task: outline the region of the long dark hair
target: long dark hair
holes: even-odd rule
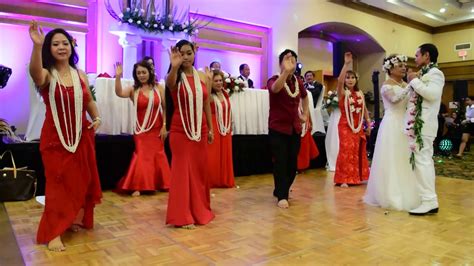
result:
[[[134,81],[134,85],[133,86],[135,90],[136,90],[142,86],[142,85],[139,80],[136,72],[138,67],[140,66],[145,68],[148,70],[149,74],[149,78],[147,82],[148,85],[154,86],[155,84],[155,74],[151,67],[151,65],[146,61],[148,60],[143,60],[134,64],[133,69],[133,73],[132,73]]]
[[[74,68],[77,69],[76,65],[78,61],[78,56],[75,50],[73,43],[73,38],[68,32],[61,28],[57,28],[50,31],[46,34],[42,48],[42,64],[44,68],[51,72],[52,69],[56,61],[51,52],[52,38],[57,34],[63,34],[68,40],[71,47],[71,55],[69,58],[69,65]]]
[[[166,109],[166,116],[167,121],[170,121],[166,126],[168,130],[170,129],[172,116],[174,111],[173,98],[172,100],[171,92],[168,86],[167,85],[165,89]],[[178,41],[175,46],[179,51],[183,46],[188,45],[192,48],[192,49],[195,54],[195,47],[193,43],[187,40],[182,40]],[[178,70],[177,75],[176,84],[178,84],[181,77],[181,73],[183,72],[182,67],[181,65]],[[167,73],[169,73],[171,69],[171,65],[170,63]],[[194,61],[193,64],[194,66]]]

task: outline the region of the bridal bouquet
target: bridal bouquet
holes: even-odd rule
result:
[[[324,101],[323,108],[329,109],[332,108],[338,108],[338,103],[339,105],[337,92],[329,91],[328,92],[327,96],[324,97]]]

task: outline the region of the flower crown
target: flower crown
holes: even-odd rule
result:
[[[392,56],[385,59],[384,60],[383,68],[385,72],[387,72],[394,67],[395,64],[403,62],[407,62],[407,56],[403,55],[395,55],[397,56]]]

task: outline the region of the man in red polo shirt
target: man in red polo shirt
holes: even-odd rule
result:
[[[289,208],[288,197],[290,188],[296,176],[297,164],[297,160],[300,144],[302,125],[307,119],[308,115],[308,102],[307,93],[302,81],[295,76],[297,54],[291,50],[287,49],[279,55],[280,74],[270,78],[267,83],[267,87],[269,90],[270,103],[269,124],[269,134],[272,148],[273,162],[273,171],[275,188],[273,194],[278,200],[278,208]],[[300,99],[302,101],[303,113],[300,115],[299,108]]]

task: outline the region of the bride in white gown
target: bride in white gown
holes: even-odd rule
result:
[[[381,92],[385,112],[378,133],[371,168],[370,175],[364,200],[367,204],[395,210],[410,210],[420,205],[419,193],[417,191],[416,178],[409,162],[409,148],[408,139],[404,132],[405,122],[405,113],[409,97],[408,96],[409,89],[406,84],[402,79],[406,73],[406,56],[396,55],[392,55],[384,60],[384,70],[388,73],[389,79],[382,85]]]

